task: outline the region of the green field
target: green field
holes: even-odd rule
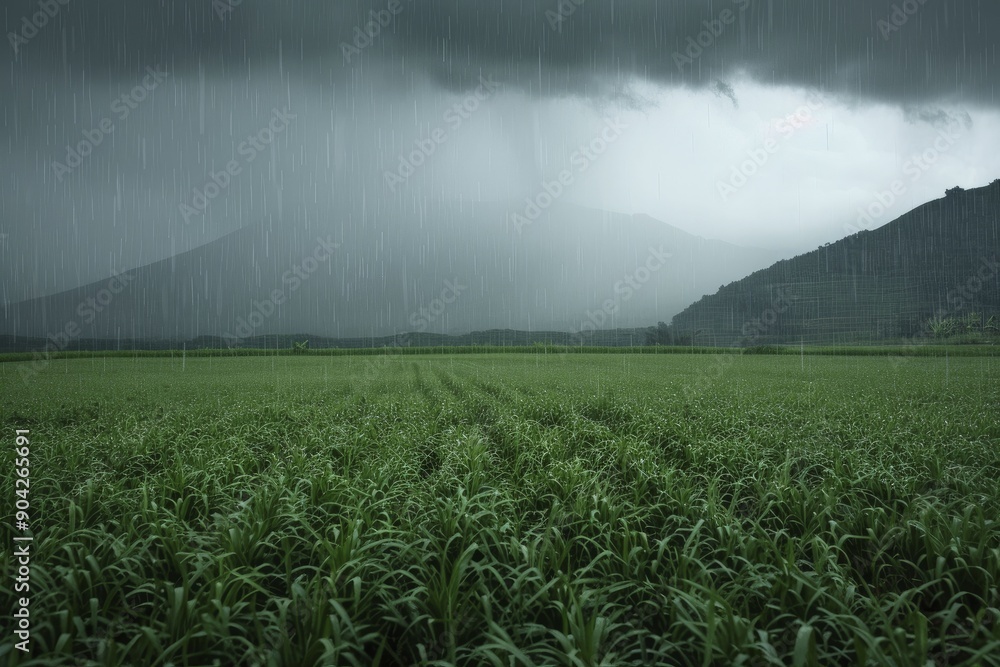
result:
[[[1000,656],[1000,358],[896,358],[839,356],[551,354],[82,358],[54,360],[24,383],[14,363],[0,363],[1,494],[5,517],[13,517],[15,429],[31,429],[31,654],[22,655],[8,630],[0,639],[0,663],[12,665],[592,665],[997,665]],[[5,518],[0,536],[0,598],[12,600],[15,571],[12,520]]]

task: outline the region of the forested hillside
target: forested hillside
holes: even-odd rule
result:
[[[997,249],[1000,244],[1000,179],[985,188],[950,190],[945,197],[926,204],[877,229],[861,231],[839,241],[756,272],[701,299],[674,317],[670,326],[658,328],[659,343],[693,339],[700,344],[739,345],[770,343],[844,343],[932,336],[944,320],[963,324],[949,333],[991,331],[990,317],[1000,314],[1000,266]]]

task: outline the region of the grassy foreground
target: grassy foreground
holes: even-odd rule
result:
[[[8,629],[0,638],[0,663],[12,665],[655,665],[1000,665],[1000,359],[715,355],[547,355],[225,357],[60,359],[23,382],[15,363],[0,364],[1,495],[5,518],[14,513],[14,429],[31,429],[31,506],[34,534],[31,577],[32,651],[22,655]],[[14,599],[11,521],[6,518],[0,536],[0,599]]]

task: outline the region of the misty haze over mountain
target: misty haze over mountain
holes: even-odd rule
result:
[[[521,228],[509,219],[514,203],[471,203],[460,206],[430,205],[416,211],[360,211],[336,224],[318,224],[285,231],[262,225],[249,226],[195,250],[122,275],[102,301],[90,302],[109,287],[105,281],[8,307],[4,332],[38,337],[63,328],[66,322],[78,322],[82,338],[172,338],[180,340],[206,335],[245,337],[265,333],[314,333],[335,337],[385,336],[402,332],[462,333],[487,328],[574,331],[598,328],[640,327],[677,312],[701,295],[775,261],[773,254],[700,239],[649,217],[615,214],[564,204],[553,206]]]

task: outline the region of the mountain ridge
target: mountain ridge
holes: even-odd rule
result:
[[[925,333],[929,320],[977,313],[985,317],[1000,312],[1000,266],[996,255],[1000,242],[1000,179],[982,188],[949,190],[945,197],[924,204],[875,229],[861,231],[801,255],[779,261],[694,302],[672,318],[671,323],[661,337],[666,341],[702,332],[719,345],[758,343],[842,343],[918,337]],[[782,308],[780,292],[790,303]]]

